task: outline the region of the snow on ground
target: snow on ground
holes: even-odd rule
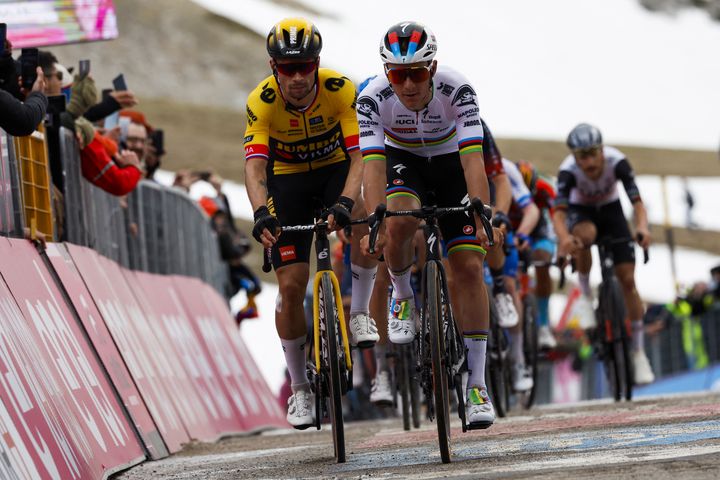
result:
[[[298,15],[310,17],[324,37],[322,64],[340,71],[357,82],[382,71],[376,48],[389,25],[406,20],[424,21],[438,37],[438,61],[465,73],[478,92],[482,114],[499,136],[563,140],[572,127],[583,120],[595,123],[603,130],[607,143],[684,147],[717,150],[720,133],[720,63],[714,60],[720,40],[720,25],[698,9],[681,10],[677,15],[650,13],[635,0],[556,0],[548,3],[529,0],[477,0],[472,2],[417,0],[411,3],[368,0],[357,5],[335,0],[298,0],[317,15],[298,10],[292,3],[269,0],[245,0],[236,3],[225,0],[193,0],[213,12],[241,24],[264,37],[272,25],[285,16]],[[266,72],[257,72],[259,81]]]

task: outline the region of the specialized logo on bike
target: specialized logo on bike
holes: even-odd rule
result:
[[[279,247],[279,251],[282,263],[283,262],[294,260],[297,258],[296,254],[296,250],[294,244],[289,246],[285,246]]]
[[[437,242],[437,238],[434,232],[428,237],[427,241],[427,245],[428,244],[431,251],[434,251],[436,240]]]

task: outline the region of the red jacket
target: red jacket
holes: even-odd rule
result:
[[[84,148],[81,152],[82,168],[82,173],[85,178],[96,186],[113,195],[119,196],[126,195],[134,189],[141,178],[142,175],[140,170],[134,166],[118,167],[112,159],[107,153],[102,143],[98,138],[97,132],[96,136],[91,143]]]

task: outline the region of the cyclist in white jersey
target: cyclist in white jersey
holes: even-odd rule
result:
[[[614,244],[612,250],[615,266],[615,274],[621,284],[628,313],[632,322],[634,378],[636,384],[646,384],[654,381],[654,375],[644,350],[643,303],[637,291],[634,278],[635,254],[633,241],[620,203],[617,182],[621,181],[633,205],[637,239],[643,248],[648,248],[651,240],[646,211],[635,182],[631,166],[624,154],[617,149],[603,144],[601,133],[595,126],[580,123],[569,134],[567,144],[572,152],[561,164],[558,176],[558,195],[556,199],[553,221],[558,238],[558,259],[572,254],[575,258],[584,303],[591,304],[592,294],[589,284],[589,274],[592,264],[590,248],[597,239],[606,236],[616,239],[628,239],[628,241]]]
[[[526,250],[530,248],[530,236],[540,220],[540,210],[535,204],[530,191],[526,185],[521,173],[513,162],[503,158],[503,167],[510,181],[512,194],[512,203],[510,211],[510,218],[513,226],[512,237],[508,237],[506,245],[509,245],[510,249],[505,261],[504,270],[507,290],[513,298],[518,312],[522,312],[522,304],[516,287],[519,256],[519,250]],[[518,323],[508,329],[511,341],[510,359],[512,363],[511,378],[513,389],[517,392],[524,392],[532,389],[534,383],[532,373],[526,364],[523,346],[523,318],[520,314]]]
[[[432,199],[440,208],[468,204],[471,198],[476,197],[489,204],[489,188],[483,158],[483,132],[475,90],[463,76],[449,69],[439,69],[434,58],[437,48],[436,38],[426,26],[405,21],[390,28],[381,41],[380,54],[385,66],[385,75],[371,80],[358,99],[357,107],[361,148],[365,164],[363,186],[368,212],[372,212],[378,204],[387,202],[389,210],[418,208]],[[471,371],[468,381],[466,409],[468,424],[473,428],[487,428],[494,422],[495,414],[487,393],[484,375],[489,313],[488,298],[482,275],[482,263],[489,243],[478,218],[464,212],[440,218],[439,223],[456,287],[451,293],[454,309],[468,349],[468,366]],[[412,243],[419,220],[409,217],[390,217],[381,226],[376,250],[384,253],[393,285],[388,337],[395,343],[409,343],[414,339],[417,321],[410,280],[413,250]],[[364,251],[368,254],[368,237],[360,241]],[[500,243],[500,233],[496,231],[496,242]]]

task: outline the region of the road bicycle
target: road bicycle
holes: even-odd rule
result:
[[[614,260],[612,250],[613,245],[633,242],[631,238],[614,239],[610,237],[603,237],[596,241],[598,248],[600,260],[602,281],[598,288],[598,303],[595,313],[596,326],[587,332],[597,358],[602,362],[610,390],[611,395],[615,401],[631,400],[634,382],[631,349],[631,340],[628,332],[624,297],[614,271]],[[564,283],[564,264],[560,263],[561,274],[560,289]],[[644,264],[649,261],[648,249],[643,249]],[[643,239],[638,235],[638,243]]]
[[[379,205],[369,220],[370,230],[369,247],[373,253],[380,224],[385,217],[398,216],[410,216],[425,221],[423,228],[426,250],[426,261],[423,269],[421,295],[421,326],[417,343],[417,368],[426,401],[428,418],[436,421],[442,463],[450,463],[450,421],[449,412],[450,400],[449,389],[455,390],[458,400],[457,405],[463,432],[469,429],[487,427],[466,424],[462,374],[467,370],[465,345],[452,314],[446,276],[440,251],[440,232],[437,219],[453,212],[476,212],[481,220],[484,231],[492,243],[493,234],[490,222],[491,210],[478,199],[473,199],[468,207],[450,207],[424,206],[419,209],[396,211],[387,211],[384,204]]]
[[[316,429],[321,429],[321,419],[329,417],[332,427],[334,452],[337,463],[344,463],[346,459],[342,405],[342,398],[352,387],[352,362],[347,330],[338,281],[331,267],[328,225],[326,220],[310,225],[282,226],[282,232],[313,231],[315,236],[315,248],[317,263],[317,269],[313,281],[313,344],[314,362],[310,371],[311,386],[315,395],[315,407]],[[266,249],[264,257],[263,271],[270,272],[270,249]],[[352,223],[363,223],[362,219]]]

